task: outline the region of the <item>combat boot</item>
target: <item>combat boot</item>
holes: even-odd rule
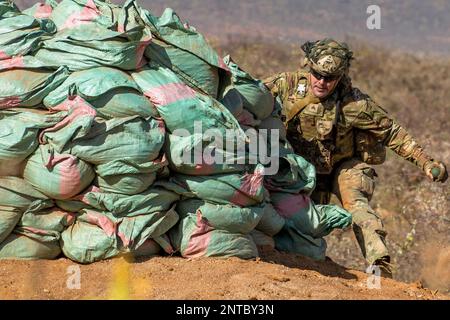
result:
[[[376,260],[373,264],[375,266],[379,267],[380,271],[380,276],[386,278],[392,279],[393,277],[392,273],[393,269],[393,265],[390,262],[390,256],[385,256],[381,258]]]

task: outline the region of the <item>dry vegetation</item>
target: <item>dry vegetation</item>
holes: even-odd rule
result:
[[[382,217],[389,233],[388,242],[396,269],[394,278],[403,281],[420,281],[425,285],[448,293],[450,289],[450,183],[434,184],[428,181],[420,170],[391,153],[386,163],[376,168],[379,178],[372,205]],[[371,47],[349,41],[357,59],[353,62],[351,74],[355,85],[370,95],[407,129],[426,149],[433,156],[450,166],[450,131],[449,127],[450,79],[450,60],[430,60],[400,53],[392,53],[380,48]],[[239,64],[256,77],[263,78],[278,72],[295,70],[302,59],[298,45],[287,46],[276,43],[264,43],[259,40],[238,40],[229,39],[228,43],[216,44],[223,54],[230,53]],[[348,267],[364,270],[365,266],[352,231],[334,232],[328,237],[329,249],[328,255],[335,261]]]

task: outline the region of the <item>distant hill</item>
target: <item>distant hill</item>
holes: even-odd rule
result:
[[[167,7],[172,7],[183,19],[188,21],[206,35],[217,37],[223,40],[238,37],[257,37],[261,40],[298,42],[309,39],[316,39],[327,36],[335,37],[342,40],[349,38],[363,39],[368,42],[418,53],[439,53],[450,54],[450,0],[399,0],[393,1],[381,0],[217,0],[141,0],[137,2],[159,15]],[[381,30],[367,30],[366,21],[369,16],[366,12],[369,4],[379,5],[381,9]],[[15,2],[23,8],[37,1],[20,0]],[[114,0],[116,4],[124,1]]]

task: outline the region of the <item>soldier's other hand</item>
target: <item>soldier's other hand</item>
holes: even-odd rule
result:
[[[448,173],[445,166],[442,162],[438,161],[431,160],[425,164],[424,169],[425,173],[430,180],[437,182],[442,182],[442,183],[446,181],[448,177]]]

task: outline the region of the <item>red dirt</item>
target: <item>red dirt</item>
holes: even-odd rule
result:
[[[87,265],[79,265],[67,259],[60,259],[52,261],[22,261],[4,260],[0,261],[0,299],[183,299],[206,300],[211,299],[229,300],[240,299],[283,299],[430,299],[449,299],[450,297],[424,288],[419,284],[408,284],[382,278],[380,289],[370,289],[367,285],[368,275],[363,272],[347,269],[329,260],[324,262],[316,262],[300,256],[270,251],[263,254],[264,258],[253,260],[243,260],[236,258],[209,258],[194,260],[188,260],[177,257],[155,257],[130,263],[124,257]],[[80,270],[80,289],[68,289],[67,284],[76,286],[77,282],[73,275]]]

